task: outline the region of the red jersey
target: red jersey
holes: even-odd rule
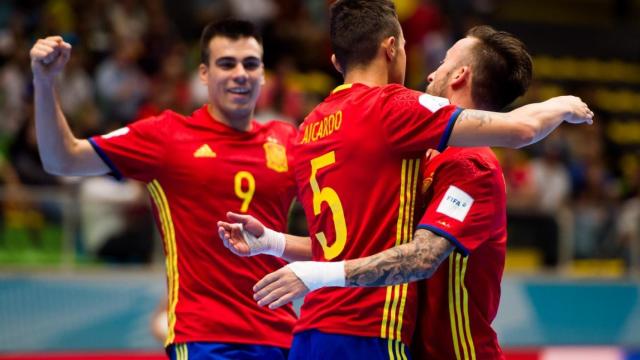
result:
[[[497,313],[500,297],[500,285],[504,267],[506,248],[506,195],[504,177],[499,163],[490,148],[448,148],[427,164],[424,174],[423,189],[427,203],[427,209],[418,226],[448,239],[456,248],[440,266],[429,280],[418,283],[421,297],[415,345],[417,358],[436,359],[503,359],[502,352],[491,324]]]
[[[254,284],[267,274],[281,268],[286,262],[273,256],[261,255],[249,258],[237,257],[224,247],[217,234],[216,221],[226,218],[227,210],[250,214],[270,228],[285,232],[288,211],[295,193],[290,150],[296,131],[293,126],[280,122],[271,122],[264,125],[252,121],[250,132],[237,131],[212,118],[205,106],[187,117],[168,111],[158,116],[139,121],[109,134],[90,139],[96,150],[116,176],[126,176],[146,183],[152,199],[154,214],[164,240],[169,296],[169,332],[166,344],[202,341],[237,343],[289,347],[295,314],[290,306],[275,311],[260,307],[252,297]]]
[[[415,203],[420,175],[420,158],[426,149],[448,142],[448,135],[460,111],[446,100],[411,90],[399,85],[369,87],[362,84],[348,84],[339,87],[309,114],[302,125],[294,149],[296,164],[295,172],[300,200],[305,211],[312,240],[313,260],[318,261],[336,261],[365,257],[404,243],[411,241],[414,227]],[[409,343],[415,324],[416,301],[415,284],[404,284],[395,286],[360,288],[323,288],[306,295],[294,333],[314,329],[329,333],[386,338]]]

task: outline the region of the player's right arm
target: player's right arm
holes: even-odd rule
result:
[[[75,138],[70,129],[60,106],[54,86],[55,77],[63,70],[71,55],[71,45],[67,43],[59,36],[52,36],[38,40],[30,50],[31,66],[33,74],[36,135],[40,155],[45,171],[57,175],[98,175],[107,174],[110,170],[94,150],[88,140]]]
[[[543,102],[525,105],[506,113],[501,113],[468,109],[461,112],[454,125],[448,144],[452,146],[498,146],[514,148],[518,148],[535,143],[546,137],[556,128],[564,122],[575,124],[592,123],[593,119],[593,113],[586,104],[580,98],[573,96],[559,96]]]

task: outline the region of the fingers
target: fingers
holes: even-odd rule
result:
[[[259,281],[255,284],[253,288],[254,294],[254,299],[256,299],[257,293],[263,289],[267,286],[275,281],[279,278],[278,273],[283,269],[280,269],[276,271],[265,276]]]
[[[227,248],[231,247],[230,246],[229,239],[230,241],[230,236],[229,232],[224,228],[226,227],[221,226],[220,222],[218,222],[218,233],[220,238],[223,242],[224,246]]]
[[[249,246],[246,242],[244,238],[242,233],[242,229],[240,224],[231,224],[221,221],[217,221],[218,229],[218,234],[223,243],[223,245],[233,253],[239,256],[251,256],[251,250]]]
[[[254,298],[257,302],[259,306],[267,306],[271,309],[275,309],[287,304],[299,296],[296,289],[300,288],[295,283],[291,283],[287,279],[287,273],[288,269],[283,268],[266,276],[254,286]]]
[[[243,215],[232,212],[227,212],[227,218],[232,222],[246,224],[250,221],[252,217],[248,215]]]

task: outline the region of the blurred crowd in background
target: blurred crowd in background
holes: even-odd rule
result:
[[[342,80],[329,63],[328,0],[92,0],[0,1],[0,171],[1,177],[0,264],[50,264],[87,262],[152,263],[160,260],[161,247],[150,218],[144,186],[134,182],[117,182],[107,177],[81,179],[53,177],[42,170],[35,141],[29,49],[37,38],[59,33],[73,46],[72,57],[58,83],[61,105],[77,137],[105,133],[168,108],[187,115],[207,101],[206,88],[198,82],[199,34],[206,23],[228,16],[252,20],[262,29],[267,77],[255,116],[260,120],[277,118],[296,124]],[[571,94],[583,97],[596,113],[595,126],[562,127],[544,142],[522,150],[496,150],[501,160],[508,188],[509,222],[509,250],[507,270],[548,269],[619,275],[640,271],[640,22],[640,2],[631,0],[396,0],[407,43],[407,87],[424,90],[427,75],[437,67],[447,49],[473,25],[486,24],[514,33],[528,45],[534,58],[534,82],[528,93],[514,105],[543,100],[554,95]],[[293,232],[304,232],[304,220],[299,211],[293,211]]]

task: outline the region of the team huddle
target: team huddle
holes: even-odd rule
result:
[[[187,117],[170,111],[89,140],[74,138],[58,102],[53,82],[71,57],[71,46],[57,35],[38,40],[31,50],[31,64],[34,77],[36,129],[40,153],[46,170],[59,175],[114,175],[147,183],[166,256],[168,331],[165,346],[170,359],[504,359],[491,323],[497,313],[506,249],[506,196],[502,169],[488,146],[522,147],[541,140],[562,123],[592,123],[593,112],[577,97],[563,96],[497,113],[527,90],[532,76],[532,61],[523,44],[511,35],[483,25],[472,29],[452,47],[438,69],[429,75],[426,93],[403,87],[406,65],[405,42],[392,0],[338,0],[331,6],[330,35],[334,56],[330,59],[345,81],[308,115],[299,129],[276,120],[262,125],[252,118],[264,77],[262,40],[251,23],[240,20],[226,20],[208,25],[201,35],[200,81],[208,88],[208,103]],[[288,212],[294,197],[303,205],[311,237],[285,235]],[[290,302],[304,296],[304,302],[298,319]]]

